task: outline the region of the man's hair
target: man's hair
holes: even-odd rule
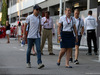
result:
[[[69,8],[69,9],[73,10],[72,9],[71,7],[66,7],[66,9],[65,10]]]
[[[89,13],[87,14],[92,15],[92,11],[91,10],[87,12]]]
[[[80,13],[80,10],[79,9],[75,9],[74,12],[77,11]]]
[[[50,15],[50,12],[49,11],[45,11],[45,13],[48,13],[46,14]]]

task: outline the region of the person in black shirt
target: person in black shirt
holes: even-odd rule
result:
[[[10,33],[10,25],[8,21],[6,21],[6,33],[7,39],[7,43],[10,43],[9,37]]]

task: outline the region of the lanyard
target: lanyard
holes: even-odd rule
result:
[[[69,23],[68,22],[67,17],[66,15],[66,19],[68,26],[71,22],[72,18],[72,16]]]
[[[80,17],[79,20],[78,31],[80,28],[80,19],[81,21]]]

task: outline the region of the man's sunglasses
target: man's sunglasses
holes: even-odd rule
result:
[[[40,9],[35,9],[38,11],[40,11]]]

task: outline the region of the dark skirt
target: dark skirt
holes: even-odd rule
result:
[[[73,34],[73,32],[68,32],[64,31],[66,32],[62,31],[61,33],[61,37],[60,46],[62,48],[71,48],[75,47],[75,38]]]

